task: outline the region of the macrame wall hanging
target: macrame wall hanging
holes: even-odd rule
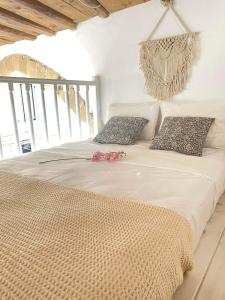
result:
[[[183,90],[190,76],[192,67],[197,55],[197,38],[198,34],[195,32],[191,32],[173,7],[171,0],[160,0],[166,6],[166,10],[158,22],[150,35],[146,41],[141,43],[140,56],[140,65],[145,77],[147,92],[156,99],[165,100],[170,98]],[[170,10],[178,20],[185,32],[184,34],[153,40],[152,39],[165,17]]]

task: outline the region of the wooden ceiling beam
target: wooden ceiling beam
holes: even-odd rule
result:
[[[14,42],[15,41],[13,41],[6,39],[0,37],[0,46],[3,45],[10,44]]]
[[[97,14],[92,10],[91,10],[86,7],[84,7],[81,3],[77,1],[76,4],[70,0],[57,0],[51,1],[53,0],[39,0],[37,1],[59,12],[66,16],[72,20],[76,23],[78,23],[88,19],[95,16]]]
[[[36,1],[30,0],[0,0],[0,7],[6,10],[10,11],[27,19],[31,20],[36,23],[40,24],[45,27],[47,27],[55,31],[57,31],[68,28],[72,29],[76,27],[76,25],[71,19],[56,11],[47,6]]]
[[[19,16],[0,8],[0,24],[11,28],[16,29],[21,31],[35,36],[40,34],[53,35],[55,32],[45,27],[35,23],[31,21]]]
[[[112,13],[130,7],[150,1],[151,0],[121,0],[117,1],[113,0],[98,0],[98,2],[102,4],[102,6],[110,12]]]
[[[99,1],[95,0],[80,0],[83,4],[90,8],[91,8],[96,11],[96,12],[99,16],[104,18],[109,16],[110,14],[108,10],[106,10],[106,9]]]
[[[15,41],[26,39],[30,40],[34,40],[36,37],[31,35],[14,29],[1,25],[0,26],[0,38],[5,38],[3,39]]]

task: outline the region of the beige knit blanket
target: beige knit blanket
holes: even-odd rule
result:
[[[191,228],[189,224],[184,218],[169,210],[122,199],[110,198],[92,193],[64,187],[8,173],[0,172],[0,299],[8,300],[79,299],[114,299],[135,299],[164,300],[171,299],[174,292],[183,280],[183,273],[191,269],[192,261]]]

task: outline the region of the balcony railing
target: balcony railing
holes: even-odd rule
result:
[[[64,80],[41,79],[12,77],[0,77],[0,92],[1,96],[0,107],[0,158],[6,158],[43,148],[53,145],[65,142],[90,138],[97,133],[101,126],[101,114],[99,77],[95,77],[90,81]]]

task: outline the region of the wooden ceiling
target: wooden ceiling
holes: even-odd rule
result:
[[[66,29],[75,29],[78,23],[96,16],[103,17],[107,17],[113,12],[146,2],[147,0],[0,0],[0,45],[10,44],[20,40],[34,40],[39,34],[53,35],[57,32]]]

